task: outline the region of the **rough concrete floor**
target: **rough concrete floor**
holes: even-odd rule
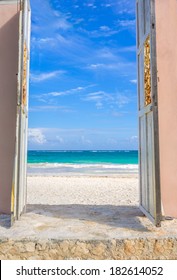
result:
[[[11,239],[19,240],[24,239],[56,239],[61,240],[68,239],[91,240],[106,240],[124,238],[143,238],[150,237],[154,238],[177,237],[177,220],[166,221],[162,222],[162,228],[155,228],[150,221],[145,217],[143,215],[137,206],[118,206],[104,205],[100,206],[86,205],[62,205],[58,206],[42,205],[27,205],[27,213],[22,216],[20,220],[15,222],[15,224],[9,229],[10,221],[8,216],[0,215],[0,240]]]

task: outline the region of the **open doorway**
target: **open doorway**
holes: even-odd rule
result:
[[[71,3],[66,1],[31,1],[32,17],[31,64],[30,102],[29,121],[28,182],[28,195],[29,209],[40,213],[42,205],[65,216],[72,217],[71,213],[79,217],[82,213],[87,212],[87,219],[94,219],[108,214],[108,208],[112,209],[110,215],[115,216],[114,211],[118,211],[118,205],[124,209],[125,215],[133,207],[138,207],[138,167],[137,102],[136,51],[136,40],[135,1],[130,1],[127,10],[127,1],[75,1]]]
[[[43,152],[40,158],[50,157],[48,164],[55,162],[61,175],[60,165],[67,163],[64,168],[72,173],[76,170],[82,173],[100,174],[117,173],[126,169],[126,173],[137,172],[138,155],[137,151],[138,141],[137,133],[136,74],[136,54],[135,9],[137,14],[137,39],[138,81],[140,140],[140,183],[141,187],[140,202],[142,211],[152,219],[156,225],[160,225],[161,217],[161,206],[159,174],[158,128],[157,111],[155,107],[157,103],[156,75],[152,77],[151,73],[156,73],[155,44],[155,31],[153,27],[155,15],[155,6],[154,1],[135,1],[130,1],[127,10],[127,1],[115,2],[117,1],[106,1],[101,4],[97,1],[83,3],[78,2],[71,5],[61,3],[45,2],[43,6],[48,12],[47,17],[43,16],[36,21],[39,28],[34,38],[34,43],[40,50],[40,56],[35,59],[43,69],[54,69],[49,72],[33,72],[31,78],[37,92],[39,83],[43,82],[45,88],[42,94],[35,94],[32,107],[33,113],[40,113],[39,124],[47,123],[49,127],[31,129],[29,134],[34,145],[35,140],[44,149],[58,150],[60,146],[60,153]],[[52,111],[50,116],[45,120],[45,110]],[[46,19],[50,23],[48,29],[43,29]],[[43,31],[44,38],[37,33],[39,29]],[[52,87],[49,92],[50,80],[53,80]],[[59,162],[54,161],[54,157],[59,157]],[[62,157],[65,158],[62,163],[60,161]],[[60,154],[63,149],[65,154]],[[50,131],[50,137],[46,136]],[[95,168],[97,163],[99,169]],[[41,118],[43,109],[43,118]],[[76,163],[77,167],[72,164]]]

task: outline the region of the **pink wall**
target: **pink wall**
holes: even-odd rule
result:
[[[177,0],[156,0],[156,17],[157,39],[157,59],[158,79],[159,77],[158,86],[159,114],[160,151],[160,164],[161,180],[162,202],[164,210],[164,214],[167,215],[177,217]]]
[[[17,5],[15,4],[7,5],[0,5],[0,213],[10,213],[11,209],[11,192],[12,184],[13,168],[15,152],[15,136],[16,124],[17,82],[17,78],[16,74],[18,71],[18,27],[19,17],[17,11]]]

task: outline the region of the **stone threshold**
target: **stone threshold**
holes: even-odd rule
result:
[[[173,237],[145,238],[103,240],[62,240],[52,239],[48,240],[28,239],[15,240],[9,239],[0,239],[0,259],[3,260],[72,260],[70,259],[77,260],[177,260],[177,236],[171,236]]]

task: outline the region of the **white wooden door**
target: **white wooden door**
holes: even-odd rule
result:
[[[161,207],[160,184],[159,157],[158,117],[157,94],[157,82],[156,59],[156,44],[154,0],[137,0],[136,4],[137,14],[137,52],[138,74],[138,98],[139,120],[139,153],[140,175],[140,208],[146,216],[147,216],[153,221],[156,226],[160,226],[161,220]]]
[[[30,11],[29,4],[27,0],[22,2],[20,9],[19,18],[19,59],[18,72],[17,105],[16,135],[16,153],[14,163],[14,172],[12,188],[11,210],[12,216],[11,221],[17,220],[24,211],[25,213],[26,205],[26,201],[27,185],[26,181],[27,163],[27,140],[28,118],[28,99],[29,65],[29,60],[30,38]]]
[[[19,135],[20,131],[19,125],[20,119],[20,113],[21,109],[20,102],[21,91],[22,71],[22,33],[23,33],[22,29],[23,13],[22,9],[20,9],[19,14],[19,40],[18,59],[18,65],[17,84],[17,108],[16,127],[16,141],[15,145],[16,145],[15,149],[14,168],[12,184],[11,203],[11,225],[16,220],[18,215],[19,210],[19,151],[20,139]]]

